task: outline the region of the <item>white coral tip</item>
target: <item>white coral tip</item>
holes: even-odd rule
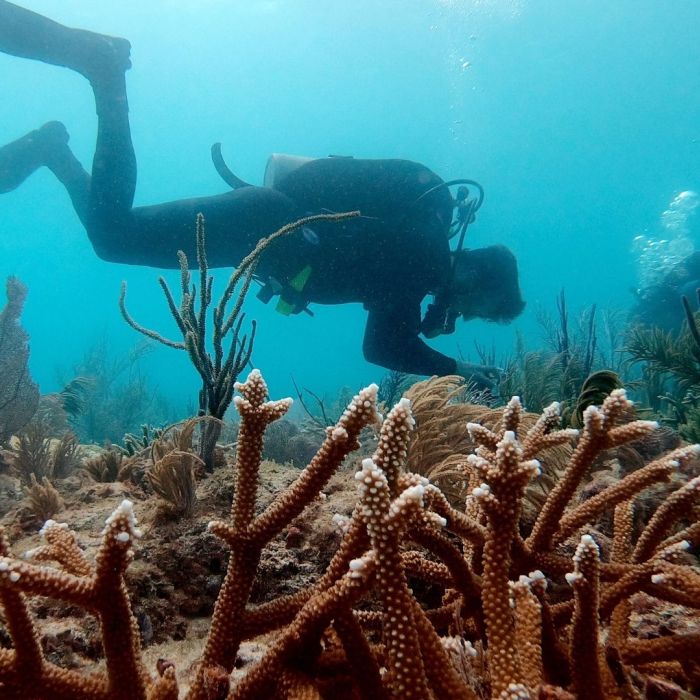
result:
[[[542,473],[541,463],[537,459],[533,459],[526,462],[524,462],[522,466],[527,470],[531,472],[533,477],[540,476]]]
[[[664,574],[660,573],[658,574],[653,574],[651,577],[651,582],[655,584],[661,584],[665,583],[666,578],[665,578]]]
[[[348,435],[347,430],[341,426],[337,426],[332,429],[331,434],[331,438],[335,441],[347,440]]]
[[[379,387],[376,383],[372,383],[359,392],[359,398],[365,399],[366,398],[372,400],[376,399],[378,392]]]
[[[428,516],[432,522],[438,526],[443,528],[447,526],[447,519],[433,512],[429,512]]]
[[[589,421],[592,417],[597,416],[602,416],[600,409],[594,405],[590,405],[584,410],[583,414],[584,422]]]
[[[579,581],[583,578],[583,574],[576,572],[570,572],[565,574],[565,579],[567,583],[571,586],[573,586],[575,582]]]
[[[561,406],[560,402],[554,401],[545,408],[543,412],[548,415],[560,415]]]
[[[350,578],[356,579],[360,579],[365,575],[367,563],[367,561],[364,557],[362,558],[353,559],[349,563],[349,572]]]
[[[364,458],[362,461],[362,469],[367,471],[371,471],[375,469],[375,465],[374,461],[370,458]]]
[[[125,498],[119,505],[108,519],[110,522],[120,515],[125,515],[129,520],[133,520],[134,516],[133,507],[133,502]]]
[[[403,495],[407,500],[421,502],[423,498],[425,490],[422,485],[415,485],[404,490]]]
[[[472,490],[472,495],[476,498],[482,498],[490,494],[491,490],[489,485],[484,482],[477,487]]]
[[[56,525],[56,521],[52,519],[47,519],[39,531],[39,535],[43,537],[48,529],[49,529],[55,525]]]

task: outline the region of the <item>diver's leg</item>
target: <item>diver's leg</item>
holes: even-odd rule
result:
[[[44,162],[67,187],[96,252],[105,259],[123,263],[176,268],[178,248],[194,256],[194,230],[196,214],[202,212],[207,219],[208,256],[211,266],[235,265],[260,239],[297,217],[296,207],[284,194],[263,188],[246,187],[224,195],[191,199],[132,209],[136,175],[136,165],[130,133],[124,72],[130,67],[128,41],[67,27],[4,0],[0,0],[0,52],[70,68],[84,75],[90,82],[95,95],[98,124],[97,142],[91,178],[82,168],[65,143]]]
[[[124,72],[117,69],[110,75],[106,75],[97,83],[93,83],[98,119],[96,144],[91,173],[90,212],[86,226],[91,237],[111,229],[113,236],[120,227],[129,225],[135,190],[137,174],[135,155],[131,138]]]
[[[127,40],[78,29],[69,28],[43,16],[4,0],[0,0],[0,51],[15,56],[37,60],[50,64],[67,67],[85,75],[92,83],[105,69],[109,71],[115,63],[119,64],[123,71],[130,67],[130,45]]]
[[[125,79],[125,72],[131,65],[129,57],[130,45],[127,40],[63,26],[52,20],[8,2],[0,0],[0,51],[10,54],[70,68],[84,75],[90,82],[95,96],[98,119],[98,131],[91,181],[68,148],[59,153],[52,153],[51,162],[39,162],[25,140],[7,151],[10,156],[25,150],[24,166],[13,176],[6,176],[9,189],[40,165],[48,165],[67,188],[77,212],[92,238],[115,233],[120,226],[128,223],[136,182],[136,163],[130,134]],[[8,162],[17,162],[20,157],[8,158]]]
[[[0,193],[5,193],[15,189],[36,170],[43,166],[48,167],[65,187],[72,201],[75,210],[82,222],[86,225],[89,220],[90,204],[90,177],[68,146],[69,136],[64,124],[57,121],[52,121],[12,142],[0,148]]]
[[[250,186],[219,195],[179,200],[155,205],[134,208],[128,221],[122,228],[119,236],[103,236],[91,239],[98,255],[107,261],[175,269],[178,265],[177,250],[183,250],[193,264],[196,259],[195,226],[197,213],[202,213],[205,218],[207,259],[210,268],[235,266],[252,250],[260,239],[272,233],[301,215],[294,202],[285,195],[270,188]],[[282,256],[283,260],[290,258],[297,245],[293,235],[273,244],[269,253],[270,257]],[[267,258],[263,257],[262,264],[264,273]]]

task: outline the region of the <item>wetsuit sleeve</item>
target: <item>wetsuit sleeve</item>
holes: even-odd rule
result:
[[[363,343],[363,351],[366,360],[392,370],[421,375],[447,375],[456,373],[456,361],[432,349],[419,338],[421,311],[419,302],[410,302],[387,304],[380,307],[370,307]]]

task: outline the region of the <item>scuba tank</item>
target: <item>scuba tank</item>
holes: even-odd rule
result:
[[[289,174],[303,165],[316,159],[311,157],[299,156],[277,153],[273,153],[268,159],[264,174],[263,187],[275,188],[277,184]]]
[[[317,159],[312,157],[299,156],[277,153],[273,153],[268,159],[264,173],[263,186],[274,189],[283,178],[303,165]],[[223,157],[221,149],[221,143],[217,142],[211,146],[210,150],[212,161],[220,177],[233,189],[252,186],[238,177],[228,166]]]

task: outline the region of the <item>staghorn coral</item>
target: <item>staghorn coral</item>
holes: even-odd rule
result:
[[[558,406],[552,405],[528,428],[518,399],[513,399],[503,412],[498,430],[473,422],[467,427],[477,452],[463,460],[464,479],[477,482],[464,513],[454,509],[439,489],[423,477],[405,470],[413,422],[409,400],[401,400],[383,420],[375,452],[356,474],[360,498],[350,518],[339,520],[344,534],[334,558],[315,585],[255,607],[247,602],[264,546],[314,500],[368,423],[375,421],[376,386],[356,396],[315,457],[292,484],[259,513],[255,506],[265,426],[285,413],[290,402],[268,402],[262,376],[253,371],[235,402],[241,415],[234,498],[229,520],[212,522],[209,529],[231,547],[231,557],[201,658],[185,698],[399,698],[493,700],[537,698],[654,698],[661,687],[676,694],[698,690],[697,649],[700,621],[691,611],[700,608],[700,573],[687,557],[687,547],[698,544],[697,512],[700,478],[690,479],[665,499],[637,537],[632,525],[635,496],[650,484],[663,481],[698,457],[698,446],[684,447],[630,474],[582,504],[572,500],[599,452],[647,434],[655,428],[649,421],[622,422],[631,407],[623,391],[614,391],[601,408],[586,408],[582,432],[558,429]],[[177,670],[168,662],[159,663],[155,680],[144,670],[134,621],[124,591],[124,574],[137,531],[129,503],[124,503],[108,521],[95,565],[88,562],[67,528],[48,522],[44,530],[46,544],[30,554],[35,561],[57,560],[59,569],[13,559],[4,540],[0,560],[0,596],[15,649],[0,651],[0,689],[4,697],[141,698],[178,698]],[[37,594],[56,597],[94,611],[102,619],[106,664],[104,670],[83,674],[57,667],[43,657],[24,596]],[[550,491],[533,527],[522,529],[522,508],[528,482],[541,471],[536,457],[543,449],[576,441],[559,484]],[[645,639],[635,634],[634,611],[641,598],[659,606],[684,604],[694,625],[680,632]],[[241,641],[269,634],[265,653],[233,683],[230,676]],[[615,510],[612,548],[604,552],[590,526],[605,510]],[[433,602],[418,603],[417,591],[427,583],[441,593]]]
[[[48,544],[38,552],[41,559],[52,558],[63,564],[61,571],[7,558],[9,547],[3,535],[0,543],[0,579],[0,598],[14,645],[13,650],[0,650],[0,683],[5,697],[65,698],[76,697],[127,699],[145,697],[147,675],[141,663],[138,630],[131,611],[123,575],[133,555],[131,545],[133,538],[139,535],[130,501],[125,501],[107,521],[103,534],[102,544],[94,564],[88,564],[82,557],[71,533],[51,521],[46,522],[44,533]],[[85,675],[55,666],[44,658],[25,599],[26,594],[42,595],[63,599],[96,613],[101,621],[106,670],[102,673]]]
[[[416,428],[412,435],[407,468],[428,478],[439,487],[455,507],[463,509],[466,496],[478,483],[472,483],[466,476],[464,465],[469,454],[473,453],[476,445],[464,427],[468,422],[478,422],[494,430],[502,425],[504,409],[463,402],[464,380],[458,376],[432,377],[433,378],[416,383],[405,392],[405,396],[411,400],[413,414],[416,421]],[[526,508],[532,519],[565,466],[572,450],[568,444],[552,446],[541,457],[542,476],[526,488]],[[520,418],[523,427],[533,426],[538,418],[537,414],[522,412]]]
[[[8,277],[6,283],[7,304],[0,313],[0,444],[4,443],[11,435],[20,430],[29,422],[35,413],[39,404],[39,390],[29,374],[28,363],[29,354],[28,335],[20,325],[19,321],[28,289],[15,277]]]

